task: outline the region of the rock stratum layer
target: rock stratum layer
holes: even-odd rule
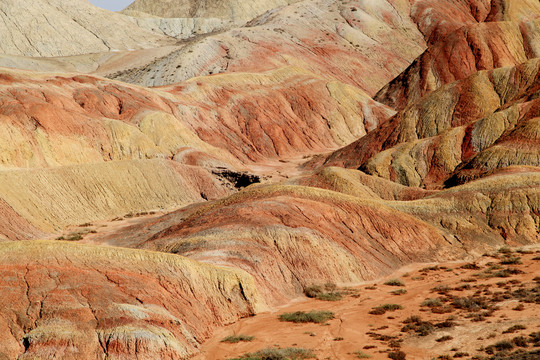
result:
[[[367,136],[330,155],[325,162],[329,165],[343,165],[349,167],[360,167],[368,173],[387,178],[405,185],[431,187],[441,186],[445,181],[462,183],[466,177],[479,177],[494,170],[513,165],[539,165],[537,131],[539,78],[540,60],[534,59],[520,65],[479,72],[466,79],[446,85],[410,105]]]
[[[129,17],[100,9],[85,1],[73,0],[38,0],[33,2],[31,6],[23,7],[18,0],[4,0],[0,5],[0,31],[2,35],[2,41],[0,45],[0,52],[9,55],[16,55],[44,57],[78,55],[90,53],[153,47],[160,44],[171,44],[172,40],[137,26]]]
[[[86,359],[120,359],[136,355],[141,359],[179,359],[192,355],[202,340],[217,326],[229,323],[240,317],[250,315],[264,308],[264,302],[255,290],[252,278],[242,271],[214,267],[176,256],[134,250],[107,248],[58,242],[14,242],[0,244],[1,272],[3,301],[0,307],[1,316],[0,323],[1,355],[5,358],[31,359],[52,357]]]
[[[182,359],[191,357],[216,328],[281,305],[302,295],[306,286],[331,281],[345,285],[378,278],[411,263],[464,259],[501,247],[540,243],[540,68],[539,5],[537,1],[435,0],[336,1],[324,0],[257,2],[137,1],[121,15],[98,9],[83,1],[41,0],[25,11],[15,0],[0,3],[0,33],[7,35],[0,47],[0,72],[0,317],[0,359],[64,359]]]
[[[214,18],[225,19],[237,22],[246,22],[269,10],[298,1],[299,0],[282,0],[260,1],[252,1],[248,2],[236,0],[220,0],[208,2],[191,0],[187,1],[169,0],[162,1],[138,0],[127,7],[127,11],[139,11],[165,18]]]

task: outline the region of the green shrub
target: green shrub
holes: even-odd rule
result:
[[[58,238],[59,240],[76,241],[82,240],[83,238],[82,234],[78,232],[73,232],[75,233],[70,233],[70,234],[64,237]]]
[[[313,285],[309,286],[304,289],[304,293],[307,297],[312,298],[316,298],[319,294],[323,292],[323,290],[321,286],[319,285]]]
[[[339,293],[335,292],[330,292],[328,293],[323,293],[319,294],[316,298],[320,300],[327,301],[338,301],[343,299],[343,295]]]
[[[335,284],[331,283],[327,283],[323,286],[319,285],[311,285],[305,288],[304,293],[307,297],[327,301],[337,301],[342,300],[343,296],[341,293],[334,291],[338,288]]]
[[[499,350],[497,351],[510,350],[514,348],[514,344],[513,346],[512,342],[505,340],[501,341],[500,341],[495,344],[494,345],[495,349]]]
[[[390,279],[384,283],[384,285],[395,286],[405,286],[404,282],[402,280],[398,279]]]
[[[518,264],[522,264],[521,259],[522,258],[515,256],[516,257],[508,256],[507,256],[502,259],[501,259],[500,263],[506,265]]]
[[[306,312],[302,311],[298,311],[293,313],[284,313],[279,316],[279,320],[282,321],[298,323],[307,323],[311,322],[316,323],[323,323],[334,318],[334,313],[330,311],[314,311]]]
[[[443,342],[448,341],[453,339],[453,337],[448,335],[446,335],[441,337],[437,339],[436,338],[436,342]]]
[[[388,311],[391,311],[400,310],[404,308],[400,305],[396,304],[385,304],[372,308],[372,310],[368,313],[371,314],[378,315],[382,315]]]
[[[369,314],[376,315],[382,315],[386,313],[386,312],[387,311],[380,307],[374,307],[376,308],[372,308],[369,312]]]
[[[526,326],[522,325],[514,325],[510,327],[502,332],[503,334],[512,333],[513,333],[519,330],[523,330],[526,329]]]
[[[223,342],[229,343],[248,342],[253,341],[254,337],[255,336],[251,336],[240,334],[238,335],[233,335],[226,337],[220,341]]]
[[[363,359],[367,358],[371,358],[372,356],[361,351],[356,351],[352,353],[358,358]]]
[[[436,298],[426,298],[421,304],[421,306],[431,307],[435,307],[442,306],[443,304],[443,303],[440,299]]]
[[[281,349],[267,348],[253,353],[249,353],[244,355],[239,358],[231,359],[229,360],[289,360],[312,359],[316,357],[312,350],[308,349],[298,348],[287,348]]]
[[[486,298],[482,297],[476,297],[470,296],[468,297],[457,297],[452,300],[452,304],[455,308],[472,311],[490,308]]]
[[[402,295],[407,293],[407,290],[405,289],[400,289],[392,291],[391,290],[391,294],[394,295]]]
[[[505,246],[498,249],[499,254],[500,253],[505,254],[509,254],[513,252],[509,247]]]
[[[399,351],[395,352],[390,352],[387,357],[393,360],[405,360],[406,358],[406,354],[402,351]]]
[[[528,342],[526,338],[522,336],[518,336],[513,338],[512,341],[513,344],[519,347],[528,347]]]

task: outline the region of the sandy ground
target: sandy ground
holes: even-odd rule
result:
[[[472,316],[486,310],[470,311],[455,308],[448,302],[451,312],[442,314],[432,313],[429,307],[420,306],[425,299],[444,296],[431,289],[440,286],[455,288],[464,285],[464,290],[447,290],[444,294],[456,297],[485,297],[489,300],[499,293],[535,287],[540,279],[532,280],[540,274],[540,260],[532,260],[540,255],[540,251],[536,249],[529,254],[516,253],[511,255],[520,258],[523,264],[509,265],[499,265],[502,255],[498,253],[499,258],[485,256],[475,261],[479,269],[461,269],[462,263],[434,264],[417,264],[406,267],[386,279],[355,286],[343,300],[332,302],[304,298],[275,311],[244,319],[219,330],[202,345],[201,353],[193,359],[228,359],[269,347],[295,347],[313,349],[318,359],[359,359],[355,352],[360,351],[374,359],[388,359],[388,351],[403,351],[408,359],[431,359],[443,355],[452,357],[460,352],[468,353],[467,359],[475,355],[487,355],[479,349],[503,340],[540,331],[540,305],[533,303],[523,303],[524,310],[511,310],[521,303],[515,297],[491,303],[498,308],[480,322]],[[335,313],[335,318],[324,324],[298,324],[278,321],[278,315],[285,312],[305,311],[328,310]],[[451,318],[455,325],[449,328],[437,328],[427,336],[420,336],[412,332],[402,332],[403,320],[412,315],[421,316],[422,320],[435,324]],[[520,269],[525,273],[503,278],[485,276],[491,265]],[[387,303],[400,304],[404,309],[373,316],[368,312],[374,307]],[[220,342],[225,336],[243,334],[256,337],[253,341],[233,344]],[[404,287],[384,285],[384,280],[398,278],[404,282]],[[521,325],[526,328],[512,333],[502,334],[513,325]],[[394,295],[390,292],[404,288],[408,293],[401,295]],[[387,335],[395,338],[393,343],[380,335]],[[436,341],[444,336],[450,336],[450,341]]]

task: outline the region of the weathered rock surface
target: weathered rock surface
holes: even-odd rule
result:
[[[266,307],[264,301],[257,292],[251,277],[241,270],[218,268],[177,256],[144,251],[71,244],[63,242],[22,242],[0,243],[0,289],[2,296],[0,307],[0,356],[5,359],[61,358],[66,359],[123,359],[136,357],[140,359],[180,359],[191,355],[215,327],[236,321],[239,317],[248,316]]]
[[[0,31],[2,38],[0,45],[0,53],[12,55],[18,55],[40,57],[63,56],[121,50],[154,47],[160,44],[172,44],[172,39],[139,27],[128,17],[98,8],[86,1],[74,0],[37,0],[32,2],[32,6],[23,6],[19,0],[5,0],[0,3]]]
[[[158,209],[173,209],[206,200],[218,199],[232,192],[232,185],[216,176],[209,171],[195,166],[182,165],[172,160],[148,160],[116,161],[98,164],[88,164],[47,169],[27,169],[0,171],[0,197],[7,216],[3,221],[8,223],[0,229],[0,233],[11,239],[34,238],[46,231],[52,233],[70,225],[75,225],[118,217],[131,213],[145,212]],[[20,224],[23,220],[31,225],[27,230]],[[43,232],[32,231],[33,227]]]
[[[539,165],[537,154],[538,148],[536,130],[539,105],[538,101],[540,60],[534,59],[518,66],[478,72],[466,79],[444,86],[409,106],[373,132],[328,157],[327,164],[360,167],[367,172],[410,186],[437,187],[449,178],[456,169],[463,168],[476,169],[476,178],[485,172],[511,165]],[[505,148],[504,143],[513,143]]]
[[[269,10],[298,1],[299,0],[274,0],[260,1],[224,0],[204,1],[190,0],[186,1],[180,0],[162,0],[158,1],[148,0],[137,0],[127,7],[125,11],[139,11],[165,18],[214,18],[230,20],[237,23],[246,22]]]
[[[445,258],[463,255],[458,242],[447,239],[432,226],[405,213],[393,210],[380,199],[361,198],[326,190],[309,187],[284,185],[250,187],[231,197],[194,208],[187,209],[165,216],[159,221],[136,226],[111,235],[102,240],[114,245],[115,238],[141,248],[164,251],[183,255],[199,261],[239,268],[252,274],[263,296],[276,304],[295,297],[302,293],[302,289],[310,284],[331,281],[342,283],[353,283],[377,277],[410,262]],[[450,251],[451,245],[457,246]]]
[[[506,66],[514,66],[522,63],[531,58],[540,57],[540,38],[532,36],[539,31],[540,19],[529,23],[507,22],[497,22],[481,23],[462,27],[453,32],[443,39],[429,47],[427,51],[414,61],[408,69],[378,92],[375,99],[398,110],[402,110],[422,97],[446,84],[463,79],[481,70],[489,70]]]
[[[378,278],[410,263],[460,259],[505,245],[540,243],[540,68],[539,3],[534,0],[383,0],[325,0],[250,2],[138,1],[121,15],[96,9],[84,1],[40,0],[25,13],[14,0],[0,3],[0,31],[7,38],[0,46],[0,64],[25,67],[52,73],[0,70],[0,358],[17,359],[55,358],[74,359],[178,359],[190,357],[215,328],[299,297],[306,286],[329,281],[347,284]],[[82,243],[36,241],[88,227]],[[151,89],[76,72],[90,72],[144,85],[167,85]],[[31,58],[22,56],[71,55],[58,58]],[[156,208],[169,213],[145,214]],[[159,18],[151,13],[184,18]]]
[[[175,86],[160,88],[178,97],[179,117],[189,125],[201,139],[214,146],[227,150],[245,163],[272,158],[294,156],[300,154],[319,152],[346,144],[374,129],[394,113],[391,109],[375,102],[365,93],[357,88],[337,81],[328,81],[322,77],[295,67],[288,67],[277,70],[258,74],[243,73],[233,74],[221,74],[209,77],[195,78]]]
[[[191,148],[229,166],[239,166],[238,159],[247,163],[279,156],[289,156],[332,149],[346,144],[374,129],[395,112],[375,102],[360,89],[335,81],[328,81],[316,75],[297,68],[290,67],[262,74],[227,74],[211,77],[194,79],[172,87],[151,90],[90,76],[47,74],[3,70],[0,85],[0,115],[4,120],[0,134],[4,148],[0,153],[0,163],[7,167],[36,167],[131,159],[172,158],[179,152]]]
[[[266,298],[279,303],[300,293],[306,285],[332,280],[341,283],[352,283],[381,276],[405,264],[430,259],[450,259],[483,252],[496,246],[538,243],[539,239],[540,173],[526,169],[495,175],[444,191],[434,192],[408,189],[399,185],[388,185],[386,180],[373,178],[353,170],[330,168],[313,176],[297,179],[294,183],[309,183],[315,187],[292,185],[255,186],[220,201],[181,210],[151,221],[123,229],[96,241],[175,253],[203,262],[240,268],[253,275],[260,290]]]
[[[205,143],[175,115],[174,99],[168,94],[95,77],[72,74],[42,74],[4,69],[0,71],[0,140],[0,164],[5,167],[43,167],[131,159],[172,158],[180,148],[189,147],[213,154],[218,158],[235,161],[230,155]]]
[[[143,12],[142,14],[133,14],[132,19],[138,26],[144,29],[147,29],[155,33],[160,33],[178,39],[187,39],[199,34],[204,34],[221,31],[225,30],[232,27],[233,23],[225,20],[213,18],[162,18],[146,16]],[[129,12],[123,12],[127,15],[132,14]]]
[[[148,86],[159,86],[180,82],[196,76],[228,72],[260,72],[293,65],[333,80],[356,86],[372,95],[402,71],[426,49],[423,37],[410,17],[411,5],[406,0],[372,2],[354,1],[345,4],[331,0],[316,0],[299,2],[270,11],[250,22],[244,27],[233,29],[223,33],[194,40],[181,48],[145,66],[132,68],[120,74],[110,74],[112,78]]]

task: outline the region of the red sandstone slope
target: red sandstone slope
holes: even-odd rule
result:
[[[406,108],[373,132],[348,146],[333,153],[326,161],[327,165],[343,165],[347,167],[360,167],[369,173],[378,175],[406,185],[436,187],[448,179],[456,168],[495,143],[499,137],[505,136],[517,126],[538,116],[538,107],[537,94],[539,87],[539,60],[533,59],[519,66],[479,72],[465,79],[445,86],[417,101]],[[533,158],[525,159],[527,152],[536,152],[534,130],[528,142],[525,136],[518,147],[506,161],[484,166],[484,171],[511,165],[539,165]],[[517,137],[525,132],[516,132],[513,138],[517,142]],[[481,169],[483,164],[477,164]],[[534,126],[534,120],[530,126]]]
[[[56,242],[36,242],[0,243],[0,270],[2,301],[0,305],[0,356],[9,359],[61,358],[68,359],[101,359],[105,358],[174,359],[185,358],[195,352],[199,345],[215,327],[235,321],[239,317],[250,315],[264,306],[249,276],[238,270],[218,268],[202,264],[176,256],[133,250],[107,248]]]
[[[540,4],[535,1],[520,1],[518,5],[511,1],[416,1],[411,11],[411,16],[425,37],[429,48],[401,74],[377,93],[375,99],[400,111],[423,96],[447,83],[463,79],[481,70],[490,70],[500,67],[517,65],[529,59],[540,56],[540,43],[537,35],[540,24]]]
[[[319,75],[327,80],[335,80],[358,87],[372,95],[409,65],[425,48],[423,37],[410,17],[411,5],[409,1],[403,0],[362,1],[356,0],[345,2],[329,0],[310,0],[271,10],[254,19],[243,27],[194,39],[169,54],[147,64],[109,75],[120,80],[150,86],[158,86],[172,84],[197,76],[220,73],[243,72],[262,72],[288,66],[296,66]]]
[[[194,79],[168,88],[148,89],[91,76],[48,74],[3,70],[0,85],[0,136],[2,140],[0,162],[12,171],[3,173],[4,179],[0,188],[0,196],[14,214],[2,234],[13,239],[57,231],[65,226],[74,225],[157,209],[182,206],[205,199],[215,199],[230,193],[235,184],[236,172],[285,157],[298,157],[330,150],[346,144],[374,129],[395,112],[375,102],[360,89],[335,81],[329,81],[297,68],[288,67],[263,74],[229,74]],[[37,229],[27,231],[18,226],[17,215]],[[42,191],[38,190],[42,181],[54,183]],[[27,177],[32,172],[16,168],[34,168],[33,176]],[[14,182],[25,186],[13,189]],[[89,194],[80,198],[79,193]]]
[[[244,27],[179,43],[175,51],[144,66],[117,74],[118,78],[148,84],[175,84],[153,90],[96,77],[71,74],[44,74],[1,69],[0,76],[0,205],[2,240],[25,240],[0,243],[0,292],[6,300],[0,303],[0,357],[12,359],[189,358],[216,328],[268,309],[274,309],[302,295],[305,286],[330,281],[348,284],[381,277],[406,264],[464,258],[506,245],[534,244],[540,242],[539,83],[538,37],[535,31],[538,3],[532,0],[464,0],[454,1],[416,0],[357,1],[309,0],[267,12]],[[238,175],[237,170],[291,171],[294,178],[279,184],[252,185],[238,192],[227,179]],[[348,143],[315,172],[292,167],[300,158],[330,151]],[[419,56],[427,43],[429,49],[381,94],[402,111],[390,119],[395,111],[369,97]],[[27,240],[60,232],[81,229],[70,238],[93,244]],[[157,208],[174,212],[135,219],[131,217]],[[125,215],[134,222],[101,222]],[[327,165],[362,166],[363,172]],[[440,191],[444,182],[456,186]]]

